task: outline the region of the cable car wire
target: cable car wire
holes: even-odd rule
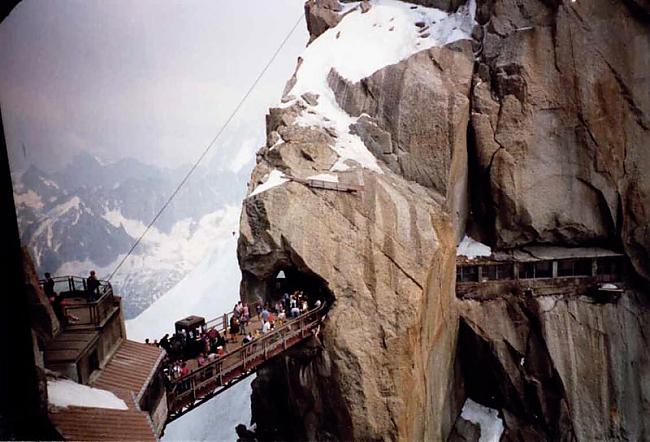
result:
[[[261,79],[275,60],[280,52],[284,47],[304,17],[302,13],[291,29],[286,35],[278,47],[229,116],[217,133],[194,163],[187,173],[166,201],[128,251],[115,268],[105,280],[110,281],[117,272],[131,255],[151,228],[167,208],[207,154],[239,111],[247,99],[256,87]]]

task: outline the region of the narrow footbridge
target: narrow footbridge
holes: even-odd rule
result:
[[[229,352],[218,359],[203,366],[197,368],[184,377],[169,382],[167,389],[168,416],[167,423],[172,421],[217,395],[253,373],[266,362],[286,351],[297,344],[316,334],[326,311],[324,304],[287,321],[282,325],[256,339]],[[213,323],[212,327],[216,327],[220,332],[225,331],[227,324],[226,317],[208,323]]]

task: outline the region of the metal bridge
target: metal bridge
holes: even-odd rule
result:
[[[194,370],[185,376],[170,382],[167,387],[168,423],[174,420],[234,385],[256,371],[261,365],[318,332],[319,326],[325,314],[325,302],[322,305],[287,321],[281,326],[262,336],[227,353],[218,359]],[[223,319],[219,318],[215,326],[220,332],[224,332],[227,325],[226,314]]]

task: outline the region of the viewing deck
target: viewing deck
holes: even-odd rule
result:
[[[59,296],[60,310],[57,315],[65,328],[69,330],[75,330],[99,327],[117,310],[112,287],[109,282],[100,280],[98,289],[93,292],[88,291],[87,279],[75,276],[54,277],[54,290]],[[46,281],[41,280],[41,287]]]
[[[506,294],[537,296],[550,295],[597,295],[603,284],[611,284],[600,292],[601,296],[607,290],[613,293],[620,291],[623,286],[625,267],[624,255],[603,249],[567,248],[546,247],[548,248],[530,248],[530,251],[516,251],[507,255],[499,255],[488,258],[468,259],[464,257],[457,257],[456,294],[459,298],[472,299],[487,299]]]

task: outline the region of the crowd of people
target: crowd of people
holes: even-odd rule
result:
[[[255,304],[254,310],[258,321],[252,321],[252,314],[250,306],[239,301],[234,307],[226,329],[221,333],[216,327],[208,328],[204,325],[200,330],[190,331],[181,330],[171,336],[167,333],[159,340],[150,341],[146,338],[145,343],[163,348],[166,352],[166,359],[164,363],[164,372],[169,382],[182,378],[191,372],[190,364],[199,368],[224,356],[227,352],[227,345],[237,343],[241,338],[241,344],[245,345],[257,339],[283,325],[286,321],[297,317],[309,309],[308,299],[304,292],[296,290],[293,294],[285,293],[275,303]],[[317,300],[313,307],[320,307],[321,301]]]

